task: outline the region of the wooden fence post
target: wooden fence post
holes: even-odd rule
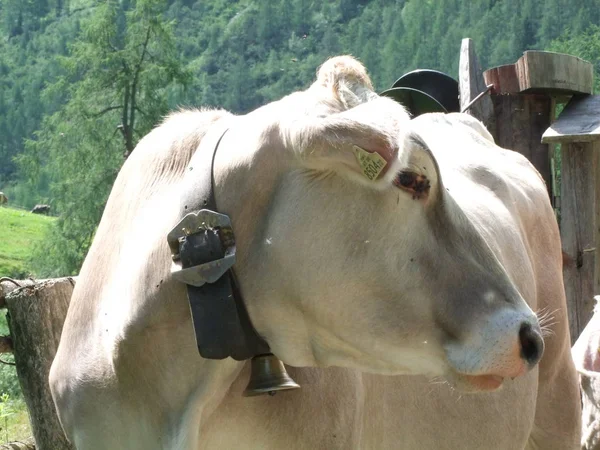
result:
[[[580,96],[572,99],[556,121],[543,135],[543,143],[561,143],[562,168],[561,173],[561,235],[564,265],[563,272],[566,293],[569,304],[568,312],[572,343],[573,344],[593,314],[594,296],[600,293],[600,250],[597,246],[600,242],[599,217],[600,209],[597,204],[600,199],[600,178],[596,175],[600,167],[600,96]]]
[[[484,72],[485,83],[493,85],[492,96],[495,113],[495,128],[491,132],[499,146],[517,151],[527,157],[537,169],[545,181],[551,198],[553,198],[551,164],[548,144],[541,142],[541,137],[554,119],[555,103],[553,99],[556,95],[591,94],[593,84],[593,66],[588,62],[570,55],[538,51],[527,51],[516,63],[493,68]]]
[[[585,130],[586,121],[582,119],[581,105],[571,102],[557,121],[549,128],[553,121],[555,113],[556,97],[591,94],[593,85],[593,66],[588,62],[570,55],[537,51],[527,51],[516,63],[489,69],[484,74],[486,84],[493,84],[492,99],[494,106],[496,127],[492,132],[498,145],[517,151],[527,157],[541,174],[546,183],[552,201],[555,196],[550,154],[548,144],[562,143],[561,236],[566,261],[563,270],[572,343],[576,339],[591,316],[593,297],[597,285],[595,245],[596,239],[596,180],[597,152],[592,150],[594,144],[583,144],[593,140]],[[565,123],[573,124],[580,121],[578,131],[566,128]],[[578,119],[568,118],[575,115]]]
[[[7,443],[7,444],[0,445],[0,450],[35,450],[35,443],[33,438],[31,438],[24,441]]]
[[[546,183],[550,196],[552,183],[550,164],[549,146],[541,143],[541,138],[544,132],[551,124],[552,108],[552,102],[549,95],[533,94],[520,94],[506,95],[492,95],[496,117],[496,129],[494,135],[499,146],[517,151],[526,157],[537,169]]]
[[[18,378],[29,412],[36,450],[73,450],[74,448],[67,440],[58,419],[49,389],[48,378],[50,367],[56,352],[74,285],[73,279],[69,278],[48,280],[16,289],[6,295],[2,292],[8,310],[9,324]],[[0,284],[0,291],[3,291],[4,284]]]
[[[487,89],[480,64],[476,52],[474,42],[469,38],[462,39],[459,64],[459,79],[460,105],[461,111],[465,110],[477,96],[485,92]],[[491,99],[487,95],[482,97],[467,110],[465,112],[480,120],[489,130],[495,130],[495,125],[493,105]]]

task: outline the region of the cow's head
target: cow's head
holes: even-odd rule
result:
[[[544,349],[538,321],[478,230],[446,189],[436,159],[428,147],[426,136],[411,131],[410,120],[402,107],[389,99],[371,97],[366,103],[316,118],[309,115],[281,123],[282,145],[293,151],[293,162],[273,180],[275,186],[252,238],[238,270],[253,324],[269,343],[274,353],[291,366],[343,366],[381,374],[421,374],[444,377],[464,390],[488,390],[497,388],[505,377],[521,376],[538,362]],[[362,151],[384,161],[377,175],[365,171]],[[318,85],[311,88],[318,96],[328,92],[327,86]],[[257,165],[252,170],[268,170]]]

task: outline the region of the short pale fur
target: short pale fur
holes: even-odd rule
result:
[[[533,167],[518,154],[498,148],[482,126],[463,115],[426,115],[411,121],[402,106],[375,95],[364,68],[351,57],[337,57],[322,65],[314,85],[238,118],[223,111],[187,111],[174,114],[141,141],[118,175],[93,244],[80,273],[49,380],[64,431],[79,450],[332,449],[477,450],[574,450],[579,447],[580,413],[578,384],[570,354],[558,230],[543,182]],[[225,123],[230,125],[215,158],[216,196],[220,211],[231,216],[236,234],[238,258],[235,268],[252,323],[285,363],[302,389],[272,397],[242,398],[250,367],[247,362],[203,360],[197,353],[184,286],[170,278],[171,260],[166,235],[182,215],[180,204],[182,180],[193,175],[186,167],[191,166],[204,138]],[[518,350],[518,327],[525,323],[539,330],[534,310],[553,311],[554,319],[541,363],[526,373]],[[373,182],[362,175],[352,151],[354,144],[387,159],[386,173]],[[432,181],[428,194],[418,199],[391,183],[400,169],[420,173]],[[462,391],[480,391],[487,374],[510,377],[499,390],[462,395]]]

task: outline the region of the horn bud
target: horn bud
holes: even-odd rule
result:
[[[264,394],[274,395],[279,391],[297,389],[301,387],[288,375],[284,366],[283,362],[274,355],[270,353],[254,356],[251,361],[251,373],[249,382],[242,396],[256,396]]]

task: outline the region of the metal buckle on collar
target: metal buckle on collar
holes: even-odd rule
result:
[[[199,287],[207,283],[213,283],[223,276],[235,263],[236,257],[235,239],[230,218],[226,215],[220,214],[210,210],[204,209],[188,214],[175,226],[167,236],[167,240],[172,252],[172,258],[175,263],[172,269],[172,276],[177,280],[186,284]],[[209,232],[214,233],[220,241],[219,257],[212,259],[213,252],[208,245],[196,247],[199,258],[206,261],[199,264],[192,265],[187,268],[181,260],[181,248],[189,238],[200,235],[207,236]]]

